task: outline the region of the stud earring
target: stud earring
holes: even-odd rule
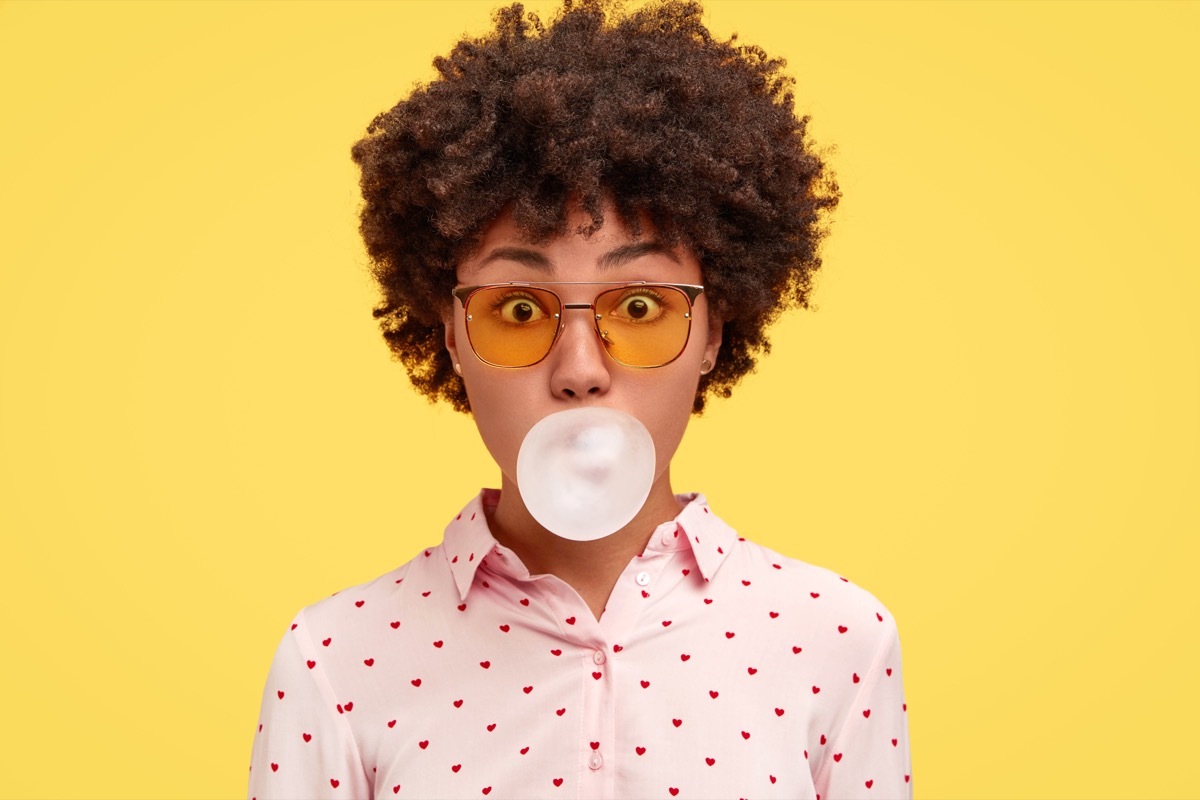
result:
[[[454,372],[461,377],[462,376],[461,365],[457,362],[453,364]]]
[[[701,368],[700,371],[702,375],[708,374],[712,370],[713,366],[712,362],[708,359],[704,359],[701,364]]]

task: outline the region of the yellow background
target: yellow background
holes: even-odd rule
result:
[[[700,489],[742,533],[781,551],[834,569],[871,590],[894,611],[901,627],[918,798],[1199,797],[1196,569],[1200,528],[1200,282],[1196,233],[1200,5],[1181,3],[709,3],[709,25],[786,57],[817,141],[838,146],[833,158],[844,192],[811,311],[786,318],[759,373],[694,424],[675,463],[676,490]],[[8,2],[0,5],[0,576],[0,798],[229,798],[242,796],[263,680],[282,631],[298,607],[386,571],[440,538],[445,521],[496,473],[469,420],[415,396],[378,335],[356,222],[357,176],[347,151],[374,115],[395,103],[463,31],[483,31],[493,4]]]

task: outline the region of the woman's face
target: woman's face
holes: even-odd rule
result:
[[[655,481],[662,479],[687,427],[704,360],[715,363],[720,342],[720,325],[709,318],[705,294],[698,295],[692,310],[691,332],[685,350],[670,364],[648,370],[623,366],[606,354],[589,310],[563,310],[563,331],[545,359],[531,366],[516,368],[493,367],[477,358],[469,342],[463,305],[454,300],[453,319],[446,319],[446,345],[463,378],[472,413],[484,442],[509,484],[516,485],[517,456],[524,437],[533,425],[553,412],[588,406],[616,408],[637,418],[649,430],[656,447]],[[668,249],[658,243],[654,231],[646,224],[641,235],[635,238],[608,207],[603,227],[590,237],[572,233],[541,244],[531,244],[517,228],[507,211],[485,230],[480,249],[458,266],[457,277],[460,286],[510,282],[594,282],[643,281],[657,283],[702,284],[701,268],[695,256],[684,248]],[[602,285],[552,286],[564,303],[592,303]],[[567,231],[590,222],[590,216],[576,209],[569,215]],[[619,252],[631,245],[659,245]]]

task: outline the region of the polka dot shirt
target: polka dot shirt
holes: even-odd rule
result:
[[[657,527],[643,552],[626,566],[598,622],[574,590],[553,575],[530,575],[513,552],[494,541],[483,510],[498,501],[498,491],[485,489],[447,527],[443,542],[386,575],[302,609],[285,634],[270,669],[253,747],[249,793],[251,798],[723,798],[912,798],[912,780],[897,625],[874,596],[828,570],[787,558],[743,539],[712,513],[702,495],[679,496],[687,505],[675,520]]]

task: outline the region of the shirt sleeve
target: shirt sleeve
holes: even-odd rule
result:
[[[844,722],[832,741],[833,747],[824,748],[825,758],[816,775],[815,787],[820,800],[847,800],[851,798],[882,800],[911,800],[913,795],[906,709],[902,680],[899,636],[893,618],[889,615],[884,618],[887,628],[871,668],[850,707],[845,710]]]
[[[258,728],[252,751],[248,796],[254,800],[309,800],[317,798],[335,798],[339,800],[365,800],[371,796],[371,788],[349,724],[338,707],[336,697],[305,629],[304,612],[300,613],[277,649],[264,690]]]

